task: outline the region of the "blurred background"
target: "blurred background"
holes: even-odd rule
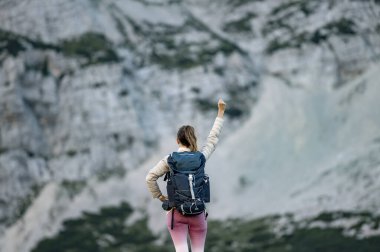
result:
[[[380,251],[380,1],[373,0],[71,0],[0,0],[0,251],[8,252],[41,251],[174,251],[165,223],[166,216],[158,200],[153,200],[145,184],[146,173],[165,155],[177,149],[175,138],[180,125],[189,124],[196,128],[200,147],[204,143],[216,116],[218,97],[223,98],[227,104],[224,126],[218,147],[206,167],[211,179],[212,188],[206,251],[262,251],[266,252],[301,251]]]

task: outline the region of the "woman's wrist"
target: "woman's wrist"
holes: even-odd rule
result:
[[[224,114],[224,110],[218,110],[218,114],[217,117],[223,118]]]
[[[158,198],[159,200],[163,202],[164,201],[168,198],[164,195],[160,195]]]

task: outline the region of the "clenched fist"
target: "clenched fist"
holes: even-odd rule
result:
[[[224,113],[226,105],[226,103],[220,98],[219,97],[218,106],[218,117],[223,118]]]

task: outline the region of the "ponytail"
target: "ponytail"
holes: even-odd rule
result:
[[[177,138],[182,145],[184,145],[189,148],[192,152],[198,151],[197,143],[197,139],[195,135],[195,131],[193,127],[189,125],[184,125],[178,130],[177,134]]]

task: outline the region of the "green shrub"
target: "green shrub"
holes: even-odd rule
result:
[[[42,240],[37,245],[32,251],[76,252],[126,251],[133,252],[147,251],[160,252],[169,251],[169,246],[171,249],[172,244],[156,245],[155,242],[158,238],[148,228],[146,218],[141,219],[129,226],[124,224],[133,211],[131,207],[126,203],[121,203],[120,205],[101,208],[99,212],[95,213],[91,212],[84,212],[81,217],[75,219],[67,220],[63,223],[63,228],[56,236]]]
[[[305,221],[295,222],[292,215],[273,215],[251,220],[235,219],[230,219],[222,221],[216,220],[209,220],[205,251],[214,252],[282,252],[286,251],[297,252],[318,252],[322,251],[331,252],[377,252],[380,245],[380,236],[358,239],[354,237],[345,236],[342,228],[335,227],[317,228],[308,226],[314,222],[322,222],[327,224],[334,220],[349,218],[364,218],[360,225],[368,225],[379,222],[379,217],[365,212],[361,213],[339,212],[325,213]],[[147,225],[147,219],[143,218],[128,226],[124,223],[131,215],[133,210],[126,202],[116,206],[103,208],[97,213],[84,212],[80,218],[64,221],[62,229],[56,236],[40,241],[32,251],[78,252],[95,251],[119,251],[140,252],[147,251],[152,252],[175,251],[168,234],[161,245],[157,244],[158,237],[152,234]],[[287,226],[293,226],[293,232],[280,234],[273,231],[281,217],[287,219]]]
[[[245,16],[238,20],[234,21],[227,22],[223,27],[223,30],[227,32],[235,33],[238,32],[250,32],[252,31],[251,24],[251,19],[257,16],[253,13],[247,13]]]
[[[72,56],[78,56],[83,57],[87,59],[86,65],[101,63],[117,62],[120,60],[117,54],[113,48],[113,44],[102,34],[88,32],[76,38],[69,40],[64,40],[61,44],[62,50],[65,55]]]

